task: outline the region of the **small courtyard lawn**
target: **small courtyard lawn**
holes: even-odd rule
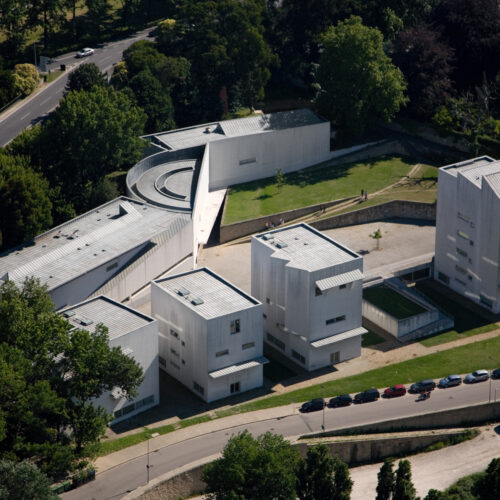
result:
[[[232,186],[227,200],[223,224],[228,224],[257,217],[352,196],[359,195],[362,189],[372,193],[392,184],[407,175],[416,161],[412,158],[395,156],[377,158],[369,161],[335,166],[322,165],[309,168],[285,175],[285,184],[280,188],[276,185],[274,177]]]
[[[420,341],[422,345],[429,347],[491,331],[500,328],[495,323],[491,323],[487,320],[478,314],[440,293],[431,287],[426,281],[416,283],[416,289],[426,296],[446,313],[453,317],[455,322],[454,329],[443,332],[426,338]]]
[[[386,366],[355,375],[292,391],[288,393],[271,396],[216,412],[217,416],[221,417],[241,413],[306,401],[313,398],[328,398],[345,393],[353,394],[371,387],[382,388],[401,383],[407,384],[419,380],[427,378],[437,379],[453,373],[467,373],[480,368],[489,369],[497,367],[497,359],[490,360],[488,356],[493,352],[500,352],[500,336],[490,339],[450,349]]]
[[[410,300],[394,290],[383,285],[369,288],[363,290],[363,298],[374,305],[397,319],[405,319],[424,312],[426,310],[416,303]]]

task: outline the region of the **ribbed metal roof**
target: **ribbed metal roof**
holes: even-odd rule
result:
[[[311,342],[310,345],[315,348],[319,348],[328,345],[342,341],[367,333],[366,329],[362,327],[359,327],[354,329],[331,336],[315,341]]]
[[[97,324],[102,323],[108,328],[110,341],[111,340],[127,334],[155,320],[106,297],[100,296],[65,309],[61,313],[63,316],[70,315],[66,318],[69,323],[78,328],[90,331],[94,331]]]
[[[269,363],[269,360],[263,356],[262,356],[246,362],[245,362],[229,366],[225,368],[210,372],[209,371],[209,376],[214,379],[220,378],[228,375],[234,373],[252,368]]]
[[[19,284],[23,282],[25,277],[33,275],[48,285],[49,291],[88,272],[93,269],[114,260],[121,255],[134,249],[138,252],[143,248],[156,236],[165,233],[171,238],[186,225],[190,222],[190,214],[178,214],[124,197],[120,197],[63,224],[39,236],[26,244],[3,253],[0,257],[0,280],[7,278]]]
[[[477,186],[481,187],[483,178],[500,172],[500,161],[495,160],[492,158],[487,156],[483,156],[443,167],[441,168],[454,176],[458,176],[459,174]]]
[[[363,273],[358,269],[351,271],[316,281],[316,286],[322,291],[324,291],[344,284],[351,283],[355,281],[362,280],[364,277]]]
[[[281,258],[285,260],[289,261],[288,265],[294,267],[311,271],[325,268],[334,265],[352,261],[361,257],[354,252],[343,246],[306,224],[299,224],[277,229],[253,237],[275,250],[273,257]]]
[[[257,300],[228,282],[221,277],[206,268],[201,268],[189,272],[155,281],[155,283],[166,290],[178,300],[204,318],[209,319],[239,311],[261,304]],[[201,303],[196,304],[196,299],[202,299]],[[182,289],[188,290],[187,295]],[[182,290],[182,294],[178,293]]]
[[[500,198],[500,162],[498,162],[499,166],[499,171],[493,174],[491,174],[484,177],[486,181]]]

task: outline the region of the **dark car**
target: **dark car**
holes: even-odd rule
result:
[[[388,388],[384,391],[384,395],[389,398],[402,396],[406,394],[406,388],[403,384],[399,384]]]
[[[364,391],[360,393],[355,396],[354,401],[356,403],[362,403],[376,401],[380,396],[380,392],[376,389],[372,388]]]
[[[499,379],[500,377],[500,368],[496,369],[491,372],[491,378],[495,379]]]
[[[433,380],[429,379],[425,380],[423,380],[415,383],[410,386],[410,392],[415,393],[419,393],[434,390],[436,386],[436,384]]]
[[[352,402],[353,401],[352,397],[348,394],[343,394],[332,398],[331,398],[329,402],[329,406],[334,408],[338,407],[349,406]]]
[[[303,404],[300,410],[302,412],[311,412],[321,410],[324,408],[325,404],[324,400],[321,398],[317,398],[310,401],[303,403]]]
[[[442,379],[441,379],[438,385],[442,388],[446,388],[460,385],[462,382],[461,376],[457,375],[450,375],[446,377]]]

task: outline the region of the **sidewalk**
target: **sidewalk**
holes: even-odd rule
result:
[[[279,385],[272,388],[277,393],[286,393],[294,390],[360,373],[364,371],[410,359],[422,355],[438,352],[463,345],[495,337],[499,334],[500,329],[428,348],[417,342],[402,347],[396,339],[387,341],[371,348],[363,348],[361,357],[340,364],[338,370],[315,378],[301,381],[286,387]],[[175,431],[149,440],[150,451],[152,451],[199,436],[234,427],[260,421],[285,418],[294,414],[300,406],[297,401],[294,405],[288,405],[225,417]],[[146,455],[148,446],[144,442],[97,459],[95,464],[99,474],[103,472],[135,458]],[[177,422],[179,418],[172,418],[147,426],[154,433],[154,428]],[[142,431],[140,428],[121,435],[132,434]]]

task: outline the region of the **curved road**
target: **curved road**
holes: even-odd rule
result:
[[[206,434],[164,447],[150,454],[150,479],[197,460],[220,452],[231,435],[246,429],[255,435],[270,431],[287,436],[295,436],[305,433],[320,431],[324,416],[326,429],[333,429],[363,424],[398,417],[404,417],[487,402],[490,394],[490,382],[445,389],[436,389],[429,400],[415,403],[416,396],[410,394],[389,400],[381,399],[375,402],[334,409],[326,408],[324,412],[305,414],[291,414],[286,417],[238,426]],[[146,458],[145,454],[97,475],[96,480],[61,496],[65,499],[92,499],[101,500],[118,499],[146,482]],[[500,398],[500,379],[491,382],[491,399]],[[144,443],[144,453],[146,453],[146,443]]]
[[[54,82],[40,89],[33,95],[14,105],[13,109],[5,111],[0,117],[0,145],[5,146],[25,129],[40,121],[57,106],[63,95],[68,76],[72,69],[85,62],[94,62],[103,72],[109,70],[113,65],[121,60],[123,51],[136,41],[146,38],[152,28],[137,33],[129,38],[107,44],[95,49],[95,55],[80,59],[75,59],[75,52],[55,58],[49,68],[53,70],[59,68],[60,64],[66,64],[67,71]]]

